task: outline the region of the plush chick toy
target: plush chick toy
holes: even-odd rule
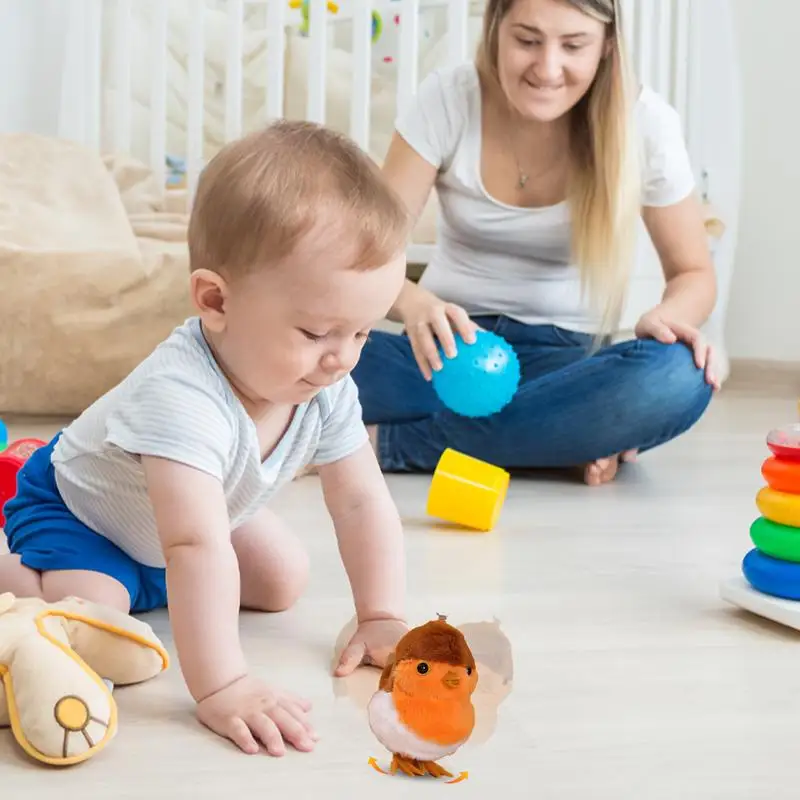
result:
[[[117,730],[117,707],[104,678],[116,685],[137,683],[154,677],[168,666],[168,655],[150,627],[142,621],[111,608],[72,598],[49,604],[40,599],[19,599],[7,593],[0,595],[0,728],[10,726],[17,743],[33,760],[56,766],[68,766],[84,761],[99,752],[111,741]]]
[[[475,660],[462,633],[446,622],[446,617],[439,615],[438,619],[411,630],[400,640],[381,674],[378,691],[373,695],[368,707],[369,724],[376,737],[393,755],[390,771],[394,775],[398,770],[410,776],[452,777],[451,773],[435,762],[457,751],[469,738],[474,728],[475,716],[472,698],[478,678]]]

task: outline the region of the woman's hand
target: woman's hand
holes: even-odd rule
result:
[[[704,369],[706,382],[716,390],[721,388],[714,367],[714,350],[699,330],[688,324],[669,319],[660,308],[656,307],[642,316],[635,327],[635,335],[639,338],[651,338],[666,344],[671,344],[681,341],[692,349],[695,363],[699,369]]]
[[[469,317],[466,311],[458,305],[445,302],[421,287],[411,284],[406,288],[406,295],[399,310],[401,319],[408,335],[416,361],[425,379],[431,381],[433,371],[439,371],[443,366],[437,346],[437,338],[447,358],[456,356],[456,346],[454,331],[458,333],[467,344],[475,343],[475,333],[479,328]]]

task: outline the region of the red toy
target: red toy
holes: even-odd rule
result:
[[[12,442],[4,452],[0,453],[0,527],[6,523],[2,510],[6,502],[16,494],[16,478],[17,474],[32,453],[47,442],[34,438],[24,438]]]
[[[771,430],[767,436],[767,446],[777,458],[787,460],[796,461],[800,460],[800,424],[794,424],[782,428]]]

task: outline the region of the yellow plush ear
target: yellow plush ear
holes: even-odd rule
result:
[[[69,647],[64,629],[59,620],[44,617],[35,620],[28,616],[19,616],[21,636],[17,639],[10,658],[0,668],[12,731],[18,743],[28,755],[41,762],[57,766],[66,766],[81,762],[103,749],[115,734],[117,725],[116,705],[108,688]]]
[[[118,685],[134,684],[153,678],[169,666],[168,654],[150,626],[140,620],[109,607],[103,606],[74,598],[70,598],[42,613],[59,617],[63,620],[72,648],[96,673]]]
[[[0,699],[5,701],[8,719],[17,742],[34,759],[54,766],[67,766],[84,761],[104,748],[115,735],[117,728],[117,708],[112,695],[102,678],[108,678],[116,684],[133,683],[153,677],[168,666],[167,653],[149,626],[121,612],[74,598],[55,604],[20,600],[0,617]]]

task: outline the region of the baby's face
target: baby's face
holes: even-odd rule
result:
[[[308,401],[323,388],[338,381],[354,368],[371,328],[386,316],[401,291],[406,273],[405,254],[401,253],[385,265],[366,271],[347,269],[341,265],[342,255],[330,247],[327,252],[318,248],[318,252],[291,259],[288,264],[258,271],[230,285],[225,311],[225,330],[218,343],[219,354],[234,386],[251,400],[293,405]]]

